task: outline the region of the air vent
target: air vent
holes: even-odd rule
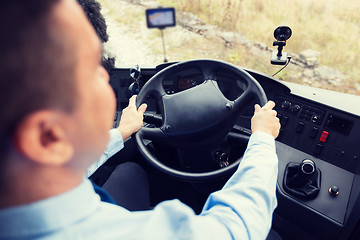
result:
[[[332,114],[329,114],[329,115],[327,119],[326,126],[329,130],[332,130],[344,135],[348,135],[350,132],[353,126],[354,122],[343,118]]]

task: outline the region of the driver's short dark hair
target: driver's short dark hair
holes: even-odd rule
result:
[[[75,99],[75,85],[74,76],[75,56],[69,53],[73,52],[73,46],[65,37],[63,29],[51,16],[51,10],[62,0],[2,0],[0,6],[0,111],[1,115],[0,120],[0,159],[4,158],[5,155],[9,149],[11,140],[18,125],[26,116],[35,111],[43,109],[58,109],[69,111],[73,110]]]
[[[103,43],[107,42],[109,38],[109,36],[107,32],[107,26],[106,21],[104,17],[101,12],[101,4],[95,0],[77,0],[77,1],[83,9],[89,21],[92,25],[94,29],[101,41]],[[110,56],[103,56],[102,60],[102,64],[109,73],[111,69],[115,67],[115,58]]]

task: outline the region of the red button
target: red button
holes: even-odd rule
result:
[[[323,131],[320,137],[320,142],[325,142],[329,134],[327,131]]]

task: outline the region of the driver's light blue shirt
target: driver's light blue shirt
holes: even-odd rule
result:
[[[117,130],[117,129],[113,129],[109,131],[110,135],[110,140],[108,144],[107,145],[106,149],[99,159],[95,162],[87,169],[86,173],[86,177],[89,177],[102,165],[111,157],[118,152],[124,147],[124,143],[120,131]]]
[[[159,204],[152,210],[147,211],[131,212],[119,206],[103,202],[95,192],[90,181],[86,179],[77,187],[63,194],[27,205],[3,209],[0,209],[0,239],[157,239],[265,239],[271,226],[272,214],[277,204],[275,192],[278,167],[278,161],[275,151],[275,145],[273,137],[264,133],[258,132],[251,136],[245,155],[236,172],[221,190],[211,194],[206,203],[201,214],[196,215],[191,208],[177,200],[165,201]]]

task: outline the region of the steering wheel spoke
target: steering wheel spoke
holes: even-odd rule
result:
[[[168,138],[160,128],[154,128],[146,127],[142,127],[137,133],[138,136],[142,139],[146,139],[154,141],[164,141]]]
[[[204,79],[207,80],[215,80],[216,76],[217,65],[212,62],[202,62],[204,63],[199,63],[198,66],[201,70],[204,76]]]

